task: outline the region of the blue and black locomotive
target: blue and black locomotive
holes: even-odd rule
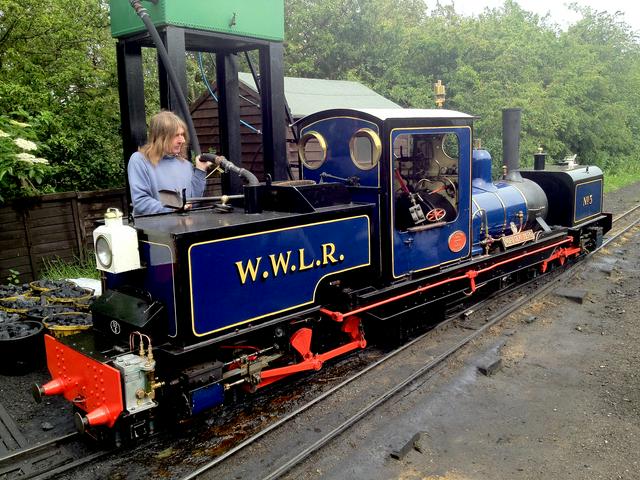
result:
[[[125,226],[118,212],[108,211],[105,224],[94,233],[97,262],[103,272],[103,293],[93,305],[94,331],[57,339],[46,337],[48,364],[53,380],[35,389],[37,396],[61,394],[74,403],[80,430],[117,431],[135,437],[151,430],[157,410],[163,407],[184,418],[223,404],[229,391],[240,388],[251,392],[296,373],[319,369],[328,360],[366,346],[368,339],[404,335],[416,326],[437,322],[448,306],[573,259],[597,247],[611,226],[611,215],[602,212],[603,174],[597,167],[572,165],[543,166],[539,154],[535,169],[519,170],[517,138],[505,142],[506,166],[499,181],[492,181],[490,153],[473,147],[473,116],[451,110],[357,110],[337,109],[312,114],[298,122],[301,180],[245,185],[242,198],[225,199],[187,211],[139,217]]]

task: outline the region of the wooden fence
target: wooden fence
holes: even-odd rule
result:
[[[102,219],[107,208],[115,207],[128,214],[127,202],[124,188],[86,192],[76,192],[47,195],[20,200],[10,206],[0,207],[0,284],[7,283],[7,278],[11,276],[11,270],[17,271],[20,282],[28,282],[39,278],[39,274],[44,266],[43,259],[60,259],[70,261],[77,259],[84,260],[92,249],[92,233],[97,219]]]

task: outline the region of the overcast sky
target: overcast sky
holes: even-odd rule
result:
[[[552,22],[564,27],[578,20],[580,16],[568,9],[567,5],[572,2],[565,0],[515,0],[522,8],[540,15],[551,14]],[[588,6],[598,11],[605,11],[611,13],[618,11],[622,12],[624,21],[632,27],[635,31],[640,33],[640,2],[636,0],[574,0],[578,4]],[[492,8],[503,6],[503,0],[439,0],[442,5],[455,3],[456,12],[466,15],[474,15],[480,13],[487,7]],[[432,0],[427,0],[428,5],[435,4]]]

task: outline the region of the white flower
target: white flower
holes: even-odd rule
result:
[[[1,130],[0,131],[0,138],[9,137],[10,137],[10,134],[7,133]]]
[[[30,151],[35,150],[39,147],[33,142],[22,138],[17,138],[13,141],[16,145],[24,150]]]
[[[10,123],[16,126],[23,128],[30,127],[30,125],[26,123],[20,122],[13,120],[9,120]]]
[[[23,153],[25,152],[17,154],[16,153],[16,157],[21,161],[32,162],[36,157],[33,155],[29,153]]]
[[[19,161],[22,161],[34,164],[38,163],[39,164],[49,164],[48,160],[43,158],[36,157],[33,155],[29,153],[23,153],[25,152],[19,154],[15,154]]]

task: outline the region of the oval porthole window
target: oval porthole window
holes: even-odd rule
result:
[[[303,135],[299,142],[298,151],[300,158],[306,167],[313,169],[319,168],[324,162],[327,156],[327,145],[325,139],[320,133],[313,131],[309,131]]]
[[[375,131],[367,128],[363,128],[355,132],[350,141],[350,155],[352,160],[359,169],[368,170],[374,167],[378,164],[381,154],[381,142],[379,137]]]

